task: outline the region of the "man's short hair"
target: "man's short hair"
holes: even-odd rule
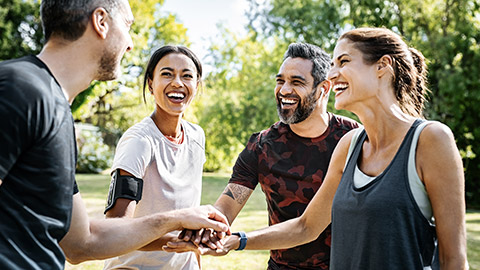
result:
[[[41,0],[41,17],[45,41],[47,41],[53,36],[59,37],[70,41],[74,41],[81,37],[85,31],[92,13],[96,8],[101,7],[105,8],[111,15],[115,12],[119,4],[119,0]]]
[[[299,57],[304,59],[311,60],[313,64],[311,74],[314,79],[314,83],[313,87],[315,87],[323,81],[327,79],[327,75],[330,69],[331,63],[331,59],[329,55],[323,50],[318,46],[306,43],[291,43],[288,48],[284,55],[284,60],[289,57],[294,58]]]

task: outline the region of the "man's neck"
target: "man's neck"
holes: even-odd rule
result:
[[[80,42],[73,42],[70,44],[61,44],[53,42],[47,42],[41,52],[37,55],[39,59],[45,63],[55,78],[59,83],[69,103],[72,103],[75,97],[82,91],[88,87],[93,79],[93,68],[92,64],[85,55],[84,51],[80,48],[81,46]]]
[[[328,127],[329,123],[329,115],[326,111],[322,111],[317,108],[308,118],[301,122],[294,124],[289,125],[292,131],[296,134],[301,137],[310,138],[315,138],[321,136],[325,132]]]

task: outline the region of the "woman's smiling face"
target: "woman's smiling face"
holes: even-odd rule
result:
[[[178,115],[183,113],[191,102],[197,91],[198,84],[199,82],[198,75],[194,62],[187,56],[180,53],[170,53],[162,58],[157,64],[153,73],[153,79],[149,81],[149,87],[153,93],[155,100],[157,109],[159,109],[173,115]]]
[[[365,63],[362,52],[354,47],[354,43],[347,39],[340,39],[335,47],[331,69],[328,75],[328,79],[332,82],[332,89],[335,94],[335,109],[348,109],[352,103],[364,100],[374,95],[377,88],[377,77],[375,69],[376,65]]]

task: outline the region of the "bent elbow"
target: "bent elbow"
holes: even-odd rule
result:
[[[71,248],[62,247],[63,250],[67,261],[71,264],[75,265],[90,260],[94,260],[98,259],[91,255],[92,251],[92,250],[88,248],[82,247],[76,246],[78,247],[69,247]]]
[[[311,242],[317,239],[323,230],[319,230],[319,228],[311,223],[308,223],[306,219],[302,215],[299,220],[301,233],[302,233],[304,242],[307,243]]]
[[[67,262],[73,265],[76,265],[81,263],[87,261],[87,259],[79,253],[77,252],[65,252],[65,254]]]

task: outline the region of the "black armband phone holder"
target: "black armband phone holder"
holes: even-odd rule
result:
[[[114,206],[117,199],[120,198],[124,198],[134,200],[138,203],[142,197],[143,183],[142,179],[127,175],[120,175],[120,170],[118,169],[113,172],[108,195],[107,204],[105,209],[104,214]]]

